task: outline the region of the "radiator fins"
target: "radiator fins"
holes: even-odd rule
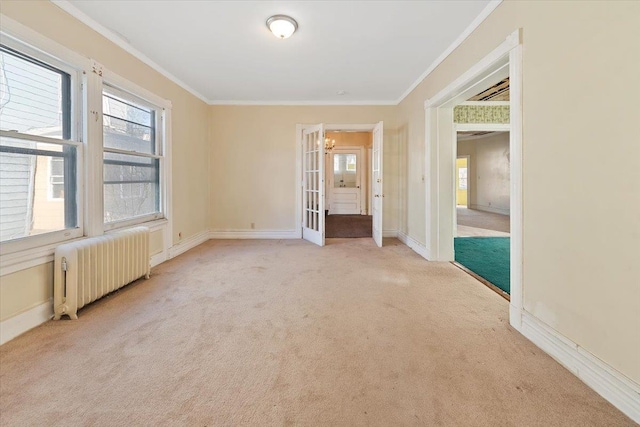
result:
[[[54,266],[54,319],[59,320],[63,314],[73,319],[77,319],[77,310],[90,303],[142,277],[148,278],[150,273],[149,240],[149,229],[145,227],[137,227],[126,230],[118,231],[102,236],[61,245],[56,248]]]

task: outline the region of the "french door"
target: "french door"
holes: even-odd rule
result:
[[[302,144],[302,164],[303,180],[302,184],[303,198],[303,207],[302,238],[321,246],[325,245],[324,218],[325,211],[324,202],[324,128],[323,124],[306,127],[303,131]]]
[[[373,131],[372,169],[372,175],[373,199],[372,203],[373,239],[379,247],[382,247],[383,241],[383,200],[384,196],[383,189],[383,122],[379,122],[375,127]]]

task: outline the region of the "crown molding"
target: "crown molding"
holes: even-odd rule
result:
[[[115,32],[102,25],[71,4],[68,0],[49,0],[54,4],[138,59],[184,89],[209,105],[246,106],[395,106],[399,104],[427,77],[457,48],[461,45],[482,22],[501,4],[503,0],[491,0],[481,12],[450,46],[427,68],[397,100],[380,101],[321,101],[317,100],[295,101],[221,100],[211,100],[182,81],[159,65],[133,46],[126,40]]]
[[[134,47],[126,40],[121,36],[96,21],[74,6],[68,0],[49,0],[55,5],[72,16],[77,19],[115,44],[165,77],[181,87],[204,102],[209,104],[209,100],[203,95],[179,79]]]
[[[491,0],[481,12],[461,34],[427,69],[402,95],[395,103],[397,105],[401,103],[415,88],[439,66],[451,53],[461,45],[482,22],[501,4],[503,0]]]
[[[217,100],[210,100],[208,105],[240,106],[394,106],[398,104],[394,101],[328,101],[324,100],[320,101],[315,101],[311,100],[307,101],[259,101]]]

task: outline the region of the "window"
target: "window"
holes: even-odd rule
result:
[[[459,176],[459,190],[467,190],[467,173],[468,169],[465,167],[460,167],[458,172]]]
[[[162,110],[147,103],[130,94],[105,85],[102,97],[103,117],[104,172],[104,221],[106,225],[127,221],[142,222],[163,217],[161,206],[161,187],[160,172],[162,160],[163,147],[159,123],[162,117]]]
[[[7,242],[34,236],[74,229],[74,233],[65,232],[63,238],[74,237],[83,233],[78,226],[77,175],[78,148],[80,143],[72,139],[76,133],[72,126],[72,85],[76,79],[72,76],[73,70],[62,70],[63,66],[54,65],[43,55],[28,55],[6,45],[0,45],[0,242]]]
[[[33,266],[35,262],[49,262],[55,247],[62,242],[86,236],[98,236],[111,229],[168,217],[170,213],[170,148],[171,103],[115,74],[101,65],[6,18],[0,31],[0,275]],[[170,221],[158,221],[148,226],[170,228]]]

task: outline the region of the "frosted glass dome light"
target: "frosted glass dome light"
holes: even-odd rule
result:
[[[285,39],[289,37],[297,30],[298,26],[296,21],[292,18],[288,16],[284,15],[274,15],[266,21],[267,26],[274,35],[275,36],[280,39]]]

